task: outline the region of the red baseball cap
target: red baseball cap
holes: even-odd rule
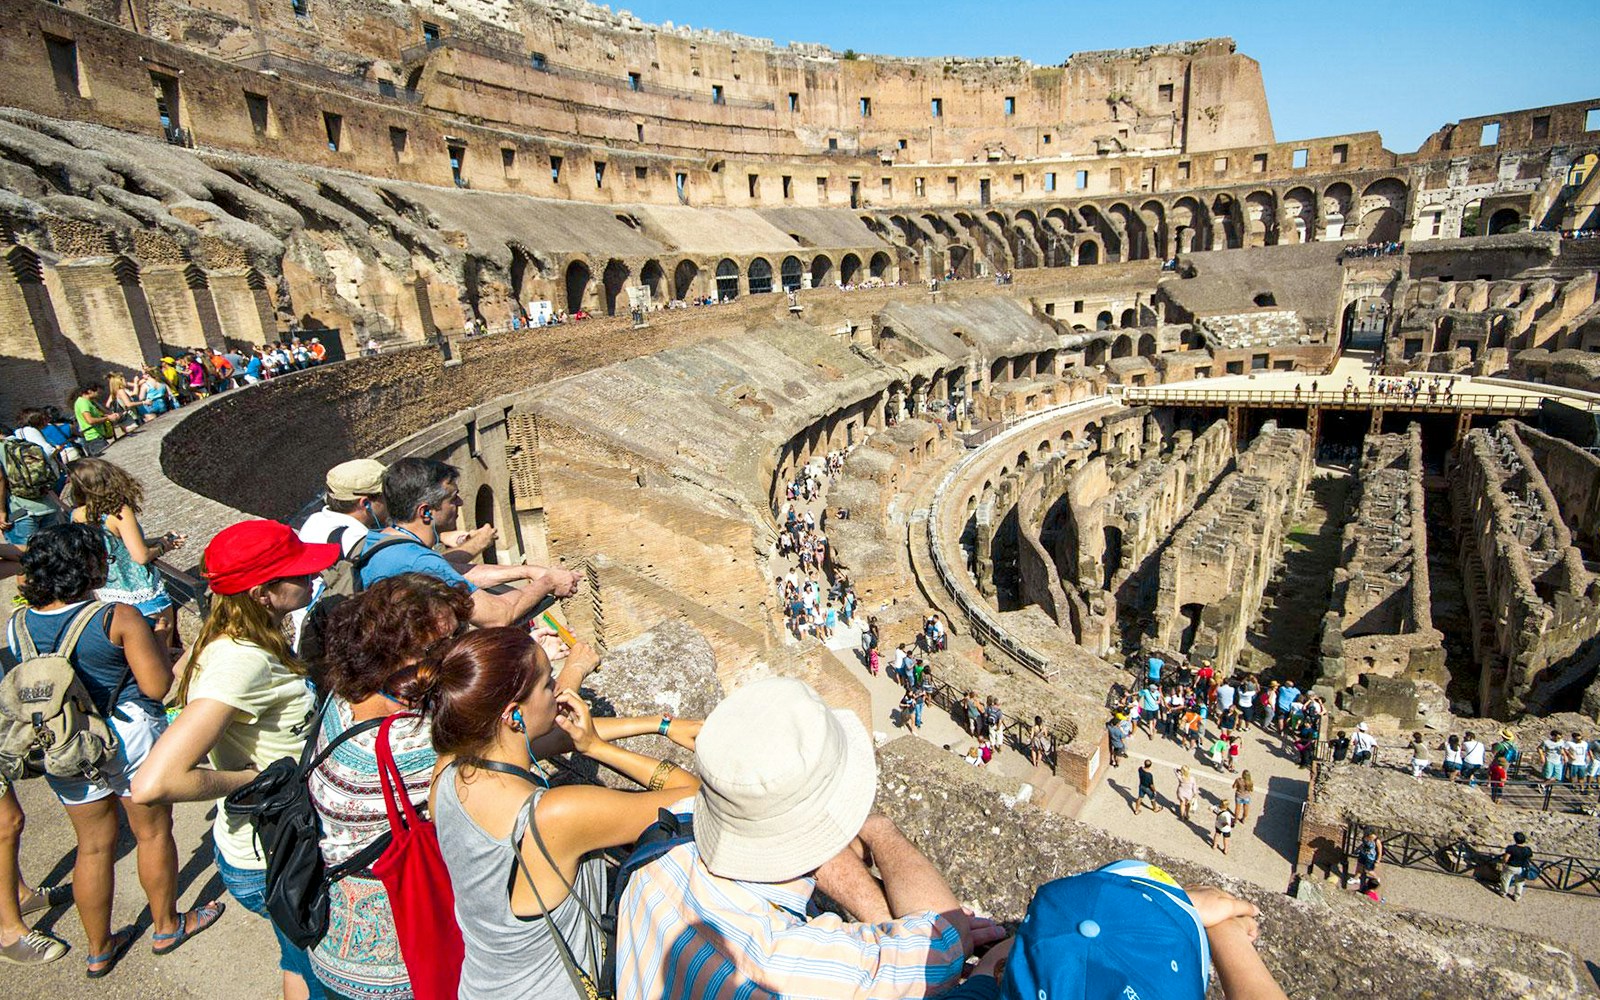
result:
[[[287,525],[271,520],[249,520],[232,525],[217,534],[207,547],[204,556],[205,574],[212,592],[222,595],[239,594],[253,587],[276,579],[317,574],[331,566],[342,556],[339,543],[304,543]]]

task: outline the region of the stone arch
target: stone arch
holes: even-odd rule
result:
[[[1276,200],[1272,192],[1264,190],[1257,190],[1247,195],[1244,204],[1244,246],[1275,246],[1279,241]]]
[[[1171,252],[1174,257],[1180,254],[1202,251],[1210,247],[1210,234],[1205,224],[1205,210],[1197,199],[1187,196],[1177,200],[1172,206],[1168,223],[1172,236]]]
[[[1372,182],[1363,191],[1357,208],[1360,221],[1359,238],[1371,241],[1398,241],[1405,216],[1408,192],[1407,184],[1399,178],[1387,177]]]
[[[1119,317],[1117,325],[1121,328],[1135,328],[1138,324],[1137,314],[1135,308],[1127,308],[1122,311]]]
[[[856,284],[860,277],[861,263],[859,256],[854,253],[846,253],[841,259],[839,265],[839,281],[846,286]]]
[[[496,527],[495,510],[495,497],[493,487],[486,483],[479,486],[474,499],[474,527],[480,528],[486,525]],[[483,551],[483,559],[486,564],[495,564],[498,560],[495,546],[491,545]]]
[[[1487,228],[1487,236],[1519,231],[1522,227],[1522,215],[1514,208],[1507,207],[1496,210],[1489,218]]]
[[[545,266],[539,258],[526,248],[516,243],[511,243],[510,282],[512,295],[518,304],[523,305],[535,297],[531,282],[545,278]]]
[[[1217,237],[1221,238],[1222,248],[1235,249],[1244,246],[1241,229],[1239,205],[1237,200],[1231,193],[1223,192],[1215,196],[1211,205],[1213,241],[1212,248],[1217,250]]]
[[[1280,224],[1279,243],[1304,243],[1313,242],[1316,213],[1316,197],[1310,189],[1304,186],[1298,186],[1285,193],[1280,202],[1280,219],[1293,228],[1286,232]]]
[[[1101,262],[1100,247],[1094,239],[1085,239],[1076,246],[1076,265],[1094,265]]]
[[[771,292],[773,287],[771,264],[764,257],[756,257],[750,261],[747,271],[748,289],[750,294],[765,294]]]
[[[883,251],[879,251],[872,254],[868,264],[869,276],[883,281],[888,281],[890,269],[892,263],[889,254]]]
[[[692,292],[694,283],[698,276],[699,268],[694,262],[688,259],[683,259],[675,266],[673,278],[673,299],[682,301],[688,298]]]
[[[1095,329],[1098,331],[1108,330],[1113,328],[1115,321],[1113,314],[1108,310],[1104,310],[1097,314]]]
[[[640,271],[640,281],[649,291],[652,302],[661,302],[665,292],[665,275],[661,264],[656,259],[650,259],[645,262]]]
[[[592,272],[587,262],[581,259],[575,259],[568,264],[565,275],[565,288],[568,313],[573,314],[583,309],[588,287],[592,279]]]
[[[1157,352],[1157,344],[1155,336],[1151,334],[1142,334],[1138,341],[1137,351],[1138,355],[1146,357],[1153,357]]]
[[[623,292],[632,271],[620,260],[612,258],[607,264],[602,277],[607,314],[613,316],[617,315],[618,297],[624,298],[624,307],[626,302]]]
[[[1116,231],[1120,223],[1120,230],[1124,235],[1122,260],[1137,260],[1148,259],[1151,255],[1147,232],[1141,218],[1128,203],[1118,202],[1108,207],[1107,214],[1112,230]]]
[[[790,255],[783,258],[780,264],[780,280],[781,288],[786,292],[799,290],[804,283],[802,276],[805,269],[803,264],[798,257]]]
[[[1351,186],[1343,181],[1338,181],[1325,188],[1321,197],[1322,217],[1325,227],[1325,238],[1331,240],[1345,239],[1344,232],[1353,204],[1353,192]]]
[[[1111,353],[1113,359],[1129,357],[1133,355],[1133,341],[1131,335],[1123,334],[1116,337],[1113,343]]]
[[[1139,207],[1139,218],[1146,234],[1145,238],[1149,253],[1164,260],[1169,258],[1168,236],[1164,206],[1159,200],[1151,199]]]
[[[740,269],[737,263],[729,258],[723,258],[716,266],[715,277],[717,296],[720,301],[730,301],[737,298],[739,293],[739,285]]]
[[[819,254],[811,261],[812,288],[819,288],[830,282],[833,266],[831,259],[823,254]]]
[[[1108,359],[1108,346],[1104,339],[1096,339],[1085,345],[1085,364],[1093,366],[1103,366]]]
[[[953,244],[948,247],[947,253],[949,270],[956,278],[973,278],[973,255],[970,247],[959,244]]]

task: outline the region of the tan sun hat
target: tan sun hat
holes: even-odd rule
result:
[[[326,477],[327,497],[333,500],[350,501],[362,496],[381,496],[386,467],[383,463],[369,459],[358,459],[338,464],[329,470]]]
[[[710,713],[696,741],[696,757],[702,785],[695,802],[694,840],[705,864],[715,875],[736,880],[770,883],[786,881],[811,872],[845,848],[861,830],[876,795],[877,766],[870,736],[853,712],[830,709],[809,685],[789,677],[753,681],[729,695]]]

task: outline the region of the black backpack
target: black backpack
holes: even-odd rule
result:
[[[321,851],[322,824],[309,795],[308,776],[343,742],[382,725],[382,718],[363,721],[344,731],[319,754],[311,757],[330,699],[325,696],[315,713],[299,762],[287,756],[270,763],[253,781],[227,795],[223,807],[228,816],[247,819],[253,828],[257,844],[266,857],[266,907],[275,926],[298,947],[313,948],[328,931],[329,885],[372,865],[389,845],[390,834],[385,832],[364,849],[333,869],[326,868]]]
[[[321,577],[322,588],[315,601],[307,611],[296,648],[296,655],[307,665],[313,682],[319,689],[325,687],[322,666],[329,618],[335,609],[347,599],[363,592],[366,586],[362,572],[377,553],[396,545],[423,545],[420,541],[407,537],[389,537],[373,544],[362,543],[362,548],[352,557],[342,555]],[[342,535],[351,528],[346,526],[332,532],[326,541],[342,543]]]

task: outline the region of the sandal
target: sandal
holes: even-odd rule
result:
[[[91,979],[98,979],[107,976],[116,966],[134,940],[135,935],[133,927],[128,927],[113,933],[108,951],[98,955],[89,955],[86,960],[86,976]],[[102,967],[96,969],[97,964]]]
[[[19,902],[20,914],[26,916],[36,912],[71,903],[73,899],[72,887],[69,883],[65,885],[41,886]]]
[[[218,900],[195,907],[181,915],[179,930],[169,934],[153,934],[152,939],[152,954],[160,956],[172,953],[188,940],[212,926],[220,917],[225,909],[225,903]],[[192,928],[190,924],[190,916],[195,918]]]

